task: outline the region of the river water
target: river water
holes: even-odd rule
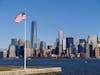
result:
[[[45,67],[43,66],[54,67],[61,67],[62,69],[62,75],[100,75],[100,60],[98,59],[29,59],[31,60],[27,60],[27,66],[41,66]],[[3,66],[23,66],[23,59],[0,59],[0,65]]]

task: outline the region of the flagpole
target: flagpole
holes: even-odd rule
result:
[[[25,41],[24,52],[24,70],[26,70],[26,19],[25,17],[24,24],[24,37]],[[25,12],[25,14],[26,14],[26,13]]]

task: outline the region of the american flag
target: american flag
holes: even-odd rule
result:
[[[20,13],[20,14],[16,16],[15,21],[17,23],[18,23],[26,19],[26,16],[24,12],[22,13]]]

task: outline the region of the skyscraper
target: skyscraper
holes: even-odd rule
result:
[[[28,40],[26,40],[26,48],[30,48],[30,41]]]
[[[94,37],[93,35],[89,35],[88,37],[88,41],[87,39],[89,45],[93,45],[93,50],[96,46],[97,42],[97,38],[94,34]]]
[[[86,43],[85,39],[79,39],[78,52],[79,53],[86,53]]]
[[[40,44],[40,56],[45,56],[45,51],[47,50],[46,46],[46,42],[45,41],[41,41]]]
[[[18,42],[19,47],[20,46],[24,46],[24,41],[25,43],[24,39],[19,39]]]
[[[37,39],[37,49],[40,49],[40,41],[41,40]]]
[[[40,50],[46,50],[46,42],[45,41],[41,41],[40,44]]]
[[[74,45],[74,38],[72,37],[67,37],[66,40],[66,48],[69,48]]]
[[[97,42],[97,37],[94,35],[95,36],[91,35],[89,37],[88,35],[88,40],[87,40],[89,45],[90,55],[92,57],[96,56],[95,55],[95,50],[94,50],[96,46]]]
[[[16,46],[18,43],[17,39],[16,38],[12,38],[11,40],[11,44]]]
[[[9,49],[8,52],[9,56],[7,57],[11,58],[15,58],[16,56],[15,50],[16,51],[15,45],[9,45]]]
[[[100,58],[100,44],[99,42],[96,46],[95,51],[95,56],[96,58]]]
[[[37,48],[37,25],[36,21],[32,21],[31,26],[31,48],[37,49],[35,48]]]
[[[97,39],[97,43],[100,43],[100,36],[98,36]]]
[[[78,49],[79,41],[79,37],[76,37],[75,40],[75,42],[76,54],[78,54]]]
[[[63,45],[64,33],[63,31],[59,31],[58,33],[59,43],[59,57],[62,53],[63,47]]]
[[[64,38],[64,32],[63,31],[59,31],[58,33],[59,41],[59,45],[62,45],[62,41]]]
[[[65,49],[66,51],[66,39],[64,39],[62,40],[63,46],[62,45],[64,51]]]
[[[67,37],[66,40],[66,47],[68,50],[70,55],[71,54],[75,52],[76,51],[72,48],[74,48],[74,38],[72,37]]]
[[[87,41],[86,46],[86,58],[89,58],[90,56],[90,54],[89,45]]]

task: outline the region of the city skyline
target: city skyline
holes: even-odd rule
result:
[[[40,57],[51,57],[49,58],[56,57],[60,57],[64,58],[62,57],[73,58],[100,58],[100,37],[95,36],[91,35],[93,36],[89,35],[87,39],[87,40],[80,38],[74,39],[76,40],[75,42],[73,37],[67,37],[65,36],[64,38],[64,33],[63,31],[59,31],[58,33],[58,37],[56,41],[55,40],[54,44],[50,45],[48,45],[47,46],[46,41],[41,41],[37,43],[37,47],[32,47],[35,45],[34,40],[28,41],[30,40],[26,40],[26,52],[27,58]],[[6,49],[0,49],[1,53],[0,59],[1,58],[21,58],[25,55],[23,54],[24,52],[24,47],[25,41],[23,39],[19,39],[13,38],[12,37],[11,42],[9,45],[8,50]],[[34,25],[34,24],[31,24],[34,26],[30,26],[32,27],[32,32],[35,26]],[[34,32],[30,35],[32,36],[34,33]],[[31,43],[29,42],[34,41]]]
[[[1,48],[7,48],[10,42],[10,39],[13,38],[24,38],[24,23],[22,22],[18,25],[14,22],[14,18],[18,13],[23,11],[26,7],[27,11],[26,13],[27,17],[27,39],[30,40],[30,34],[31,28],[30,30],[32,20],[36,20],[38,29],[38,35],[37,35],[40,40],[43,40],[47,42],[47,44],[51,44],[56,40],[57,36],[57,32],[61,30],[63,30],[65,34],[66,38],[68,36],[84,38],[86,39],[90,34],[99,36],[100,34],[99,26],[100,22],[100,11],[99,6],[100,8],[100,2],[97,0],[86,0],[82,1],[76,0],[78,1],[71,0],[73,1],[59,0],[59,1],[57,0],[53,1],[55,0],[45,1],[47,0],[42,1],[38,0],[31,1],[22,1],[18,2],[17,0],[5,1],[7,0],[1,0],[0,3],[0,8],[1,12],[0,17],[2,18],[0,21],[1,28],[0,31],[1,37],[0,42],[1,40],[0,47]],[[22,3],[24,2],[24,4]]]

